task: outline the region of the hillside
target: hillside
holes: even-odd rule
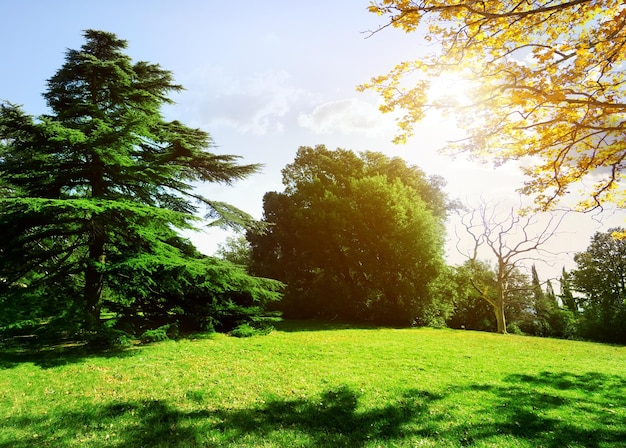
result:
[[[626,432],[626,347],[454,330],[351,328],[343,326],[284,323],[282,329],[265,336],[244,339],[215,335],[141,346],[117,353],[87,355],[71,348],[46,350],[36,354],[12,350],[0,352],[0,447],[62,446],[101,447],[191,447],[196,446],[219,447],[353,447],[396,446],[459,447],[613,447],[624,446]]]

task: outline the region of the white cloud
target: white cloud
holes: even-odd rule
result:
[[[299,125],[320,134],[337,132],[345,134],[360,133],[372,138],[389,132],[394,126],[392,118],[381,113],[376,106],[361,100],[352,98],[329,102],[316,106],[310,114],[301,114],[298,119]]]
[[[187,84],[194,93],[193,98],[182,100],[188,105],[195,120],[200,122],[201,126],[211,129],[221,126],[229,127],[240,133],[258,135],[262,135],[283,132],[289,115],[299,102],[311,97],[312,95],[296,86],[288,72],[279,70],[270,70],[241,77],[234,76],[219,68],[212,68],[196,72]]]

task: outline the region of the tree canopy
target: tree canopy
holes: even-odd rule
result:
[[[626,337],[626,240],[615,239],[612,235],[615,231],[623,233],[626,229],[617,228],[604,232],[598,232],[593,236],[587,249],[575,255],[575,260],[577,267],[571,274],[572,283],[575,290],[583,296],[576,302],[582,313],[582,328],[581,333],[586,337],[607,341],[625,343]]]
[[[386,18],[387,23],[374,33],[390,26],[422,35],[425,46],[433,51],[416,60],[401,62],[386,75],[376,77],[359,88],[378,90],[384,101],[382,112],[400,111],[398,142],[404,142],[413,132],[413,126],[432,108],[456,115],[458,124],[466,131],[466,138],[450,144],[451,149],[502,162],[524,159],[528,178],[522,191],[535,197],[537,206],[543,209],[554,207],[575,186],[587,185],[578,207],[586,210],[609,202],[621,207],[626,207],[626,191],[620,182],[626,156],[626,144],[623,137],[626,127],[625,113],[626,9],[622,0],[599,0],[495,1],[380,0],[371,3],[370,11]],[[433,99],[429,92],[432,80],[446,71],[469,81],[468,104],[462,104],[449,96]]]
[[[252,268],[255,273],[280,280],[287,283],[283,308],[288,316],[338,318],[354,321],[367,321],[388,324],[409,325],[424,315],[430,300],[429,289],[443,265],[443,222],[448,204],[439,178],[428,179],[421,170],[397,158],[390,158],[375,152],[356,153],[341,149],[331,151],[322,146],[300,148],[294,161],[283,169],[284,193],[270,192],[264,196],[264,219],[271,224],[266,234],[248,234],[252,247]]]
[[[224,203],[200,196],[193,187],[196,182],[232,182],[256,171],[259,166],[238,164],[236,156],[214,154],[212,138],[204,131],[188,127],[177,121],[166,121],[159,111],[162,105],[172,103],[168,95],[183,88],[173,82],[172,74],[156,64],[132,61],[123,51],[128,44],[109,32],[87,30],[84,35],[86,41],[80,49],[67,51],[64,65],[48,81],[44,95],[51,112],[36,119],[9,102],[0,105],[0,230],[2,237],[0,248],[0,287],[6,309],[9,296],[16,310],[24,311],[26,303],[41,302],[39,317],[71,313],[96,325],[105,301],[120,312],[150,314],[149,309],[160,309],[161,318],[170,316],[176,308],[179,314],[191,314],[180,302],[190,299],[183,285],[193,285],[194,301],[225,303],[246,294],[258,302],[277,298],[276,283],[251,278],[235,266],[206,258],[180,237],[177,231],[194,228],[201,220],[198,214],[203,211],[213,224],[249,228],[256,224],[246,213]]]

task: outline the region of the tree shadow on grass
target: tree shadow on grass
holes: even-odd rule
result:
[[[478,412],[485,414],[489,413],[495,417],[492,422],[474,425],[460,424],[456,430],[463,445],[470,446],[495,436],[505,435],[528,442],[533,446],[549,448],[574,447],[599,448],[626,446],[626,377],[593,372],[578,374],[567,372],[544,372],[537,375],[515,374],[504,377],[504,385],[473,385],[458,391],[458,393],[475,393],[492,406],[484,408]]]
[[[123,401],[101,405],[92,405],[48,415],[23,415],[4,418],[2,424],[15,428],[27,428],[8,437],[0,431],[0,448],[33,447],[33,434],[37,434],[37,444],[43,446],[184,447],[270,446],[331,447],[394,446],[413,446],[423,443],[429,446],[539,446],[548,448],[573,447],[598,448],[623,447],[626,440],[626,377],[597,373],[545,372],[537,375],[516,374],[508,376],[498,383],[451,386],[443,395],[410,388],[379,406],[367,407],[359,404],[362,395],[346,386],[331,389],[316,397],[291,399],[271,398],[246,408],[216,407],[208,393],[201,390],[189,391],[174,406],[171,402],[155,400]]]
[[[286,446],[317,447],[358,447],[373,439],[393,443],[402,439],[412,432],[410,423],[421,418],[431,402],[440,398],[424,391],[407,392],[397,402],[373,409],[357,410],[359,395],[347,387],[343,386],[310,399],[270,400],[259,406],[247,409],[204,409],[192,411],[183,411],[164,401],[152,401],[122,402],[59,414],[49,418],[29,416],[7,418],[4,422],[17,428],[29,425],[28,434],[37,434],[37,443],[46,446],[81,444],[85,446],[154,447]],[[16,437],[11,440],[0,440],[0,448],[17,448],[33,446],[33,439],[28,437]],[[188,397],[197,404],[205,399],[200,393],[189,393]]]
[[[392,328],[390,327],[383,327],[372,324],[362,323],[355,323],[336,321],[329,321],[312,319],[310,320],[284,320],[273,324],[276,330],[282,332],[297,332],[320,331],[349,330],[359,329],[360,330],[376,330],[382,328]]]
[[[407,391],[395,401],[378,408],[358,410],[358,394],[345,386],[325,392],[319,399],[308,400],[302,399],[285,401],[281,400],[271,401],[261,408],[251,412],[246,410],[221,414],[221,430],[229,431],[236,440],[250,434],[263,439],[270,437],[278,430],[303,435],[308,442],[305,446],[316,447],[359,447],[369,441],[396,442],[422,431],[416,429],[412,422],[422,421],[431,403],[442,398],[426,391],[416,390]]]
[[[132,356],[137,353],[137,348],[103,348],[93,347],[80,343],[70,343],[66,344],[52,344],[48,345],[44,344],[30,344],[23,346],[15,346],[0,348],[0,370],[14,368],[24,363],[32,363],[44,369],[52,368],[60,366],[84,361],[86,359],[99,357],[102,358],[118,358]]]

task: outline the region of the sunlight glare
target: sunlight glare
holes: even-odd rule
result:
[[[472,105],[471,92],[475,87],[474,83],[461,73],[457,72],[447,72],[442,74],[438,77],[430,81],[430,87],[428,91],[428,96],[434,106],[438,107],[466,107]]]

